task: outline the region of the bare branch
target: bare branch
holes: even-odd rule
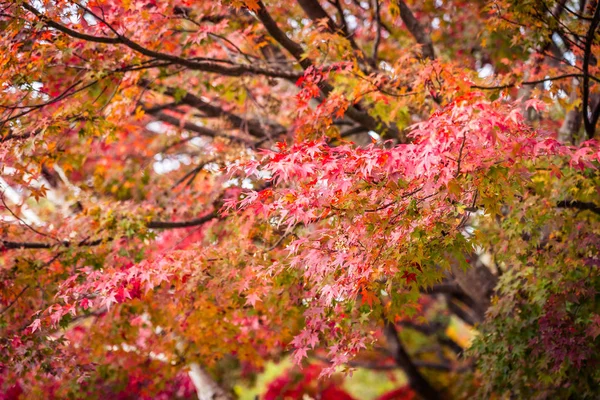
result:
[[[397,4],[400,9],[401,18],[411,34],[422,47],[422,53],[424,57],[431,60],[435,59],[435,55],[432,42],[430,36],[426,32],[424,28],[415,17],[410,9],[403,0],[396,0]]]
[[[376,32],[376,37],[373,46],[373,51],[372,58],[375,64],[377,63],[378,55],[378,49],[380,44],[381,38],[381,31],[382,27],[381,24],[381,20],[380,5],[379,0],[374,0],[375,6],[375,12],[374,14],[375,18]]]
[[[584,126],[589,138],[593,138],[595,136],[596,124],[600,115],[600,107],[596,107],[592,112],[591,119],[588,113],[590,93],[590,81],[589,66],[592,59],[592,46],[600,21],[600,3],[597,3],[594,14],[587,33],[585,41],[585,45],[583,59],[583,64],[582,103]]]

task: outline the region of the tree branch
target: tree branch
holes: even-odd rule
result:
[[[27,139],[35,136],[42,132],[40,131],[42,130],[35,130],[37,131],[18,134],[14,134],[9,132],[7,135],[3,136],[0,137],[0,143],[2,143],[13,140]]]
[[[323,8],[320,4],[318,0],[296,0],[308,17],[314,21],[325,20],[327,21],[327,26],[330,32],[335,33],[338,28],[335,23],[332,19]]]
[[[583,71],[582,96],[582,103],[584,126],[589,139],[595,137],[596,124],[600,115],[600,107],[596,107],[592,112],[591,120],[588,114],[590,91],[590,80],[589,67],[592,56],[592,47],[598,26],[600,23],[600,3],[597,3],[595,11],[586,36],[582,67]]]
[[[560,208],[564,208],[577,209],[583,211],[590,211],[596,214],[600,215],[600,206],[590,202],[586,202],[574,200],[563,200],[556,203],[556,207]]]
[[[150,221],[146,226],[151,229],[171,229],[184,228],[201,225],[219,217],[217,212],[215,211],[207,215],[196,219],[185,221]]]
[[[0,311],[0,315],[1,315],[7,312],[21,297],[28,289],[30,287],[29,285],[25,285],[21,291],[16,295],[12,302],[9,303],[4,309]]]
[[[374,0],[375,6],[375,22],[376,36],[375,41],[373,45],[373,49],[372,58],[375,64],[377,63],[378,55],[378,50],[381,40],[381,18],[380,5],[379,0]]]
[[[214,138],[220,137],[229,139],[236,142],[244,144],[253,148],[253,144],[242,138],[237,136],[231,135],[225,133],[221,133],[209,128],[192,123],[193,122],[186,121],[182,124],[180,119],[171,115],[167,114],[163,112],[155,112],[151,114],[159,120],[174,126],[177,126],[182,128],[196,133],[203,136]]]
[[[189,69],[235,77],[250,73],[269,77],[286,79],[292,81],[296,81],[301,75],[292,72],[256,67],[249,65],[243,65],[225,66],[220,63],[205,61],[197,61],[155,51],[144,47],[122,35],[118,34],[114,37],[95,36],[82,33],[71,29],[49,18],[27,3],[23,2],[22,7],[29,11],[45,24],[71,37],[91,42],[106,44],[124,45],[133,50],[148,57],[159,60],[170,62],[174,64],[183,66]],[[112,30],[116,32],[112,27],[99,17],[99,20]]]
[[[338,27],[333,20],[320,4],[318,0],[297,0],[297,1],[308,17],[314,21],[326,20],[328,30],[332,33],[338,34],[340,33],[345,34],[344,30]],[[369,60],[368,58],[362,50],[350,35],[344,36],[350,43],[351,47],[361,53],[362,55],[371,66],[374,66],[373,60]]]
[[[247,131],[250,135],[259,138],[264,138],[266,135],[265,129],[258,121],[245,119],[234,113],[225,110],[221,107],[211,104],[203,100],[199,97],[190,93],[186,93],[179,101],[180,103],[185,104],[198,110],[208,117],[215,118],[222,117],[231,123],[236,128]],[[164,94],[173,97],[176,95],[176,88],[168,87],[164,90]],[[273,128],[277,131],[274,133],[281,133],[287,131],[287,129],[278,124]]]
[[[340,18],[340,22],[339,24],[343,32],[346,37],[351,37],[351,33],[350,33],[346,19],[344,14],[344,10],[340,2],[340,0],[334,0],[333,2],[338,14],[339,20]],[[332,3],[331,0],[330,3]]]
[[[64,247],[92,247],[114,240],[113,238],[107,238],[91,241],[82,241],[78,243],[74,243],[69,241],[61,241],[53,243],[37,242],[20,242],[0,239],[0,250],[31,249],[50,249],[60,245]],[[176,229],[192,227],[202,225],[214,219],[219,218],[218,212],[214,211],[202,217],[185,221],[151,221],[146,224],[147,227],[151,229]]]
[[[262,0],[258,0],[258,7],[257,16],[269,34],[293,56],[299,63],[304,70],[313,65],[308,58],[303,57],[304,50],[300,45],[289,38],[279,27],[268,12]]]
[[[448,309],[459,318],[469,325],[473,326],[480,322],[481,322],[478,316],[473,312],[468,311],[462,307],[454,300],[449,298],[447,302],[448,304]]]
[[[396,364],[386,364],[374,362],[350,361],[345,364],[354,368],[361,368],[373,370],[378,371],[385,371],[396,370],[402,368]],[[447,372],[453,371],[454,369],[450,364],[444,363],[438,363],[423,361],[414,361],[415,366],[419,368],[424,368]],[[311,356],[318,360],[328,363],[331,363],[331,361],[325,357],[315,355]]]
[[[437,400],[442,398],[441,394],[427,381],[419,371],[414,363],[404,348],[401,342],[395,325],[390,321],[386,319],[384,327],[384,333],[388,343],[389,350],[397,365],[401,367],[407,375],[410,385],[423,399],[430,400]]]
[[[435,55],[432,42],[430,36],[426,32],[424,28],[415,17],[410,9],[403,0],[396,0],[397,4],[400,9],[401,18],[411,34],[422,47],[422,53],[424,57],[431,60],[435,59]]]
[[[445,282],[438,284],[434,285],[430,288],[426,288],[421,291],[428,294],[444,293],[449,294],[456,294],[460,295],[464,294],[463,290],[460,287],[456,282]]]
[[[259,8],[257,12],[258,17],[265,27],[268,33],[292,55],[299,63],[303,69],[307,69],[313,65],[309,59],[303,56],[304,51],[300,45],[289,38],[279,27],[267,11],[263,2],[260,0],[258,2]],[[367,113],[359,110],[355,106],[351,106],[345,111],[348,117],[362,125],[369,130],[377,131],[381,126],[394,136],[400,137],[401,141],[406,139],[400,136],[400,133],[397,128],[393,126],[385,125],[374,118]],[[324,81],[319,87],[326,97],[334,89]]]
[[[71,247],[73,243],[69,241],[63,241],[50,243],[38,242],[19,242],[0,239],[0,250],[29,249],[50,249],[60,245],[64,247]],[[77,244],[77,247],[88,247],[96,246],[104,242],[106,239],[99,239],[94,241],[88,242],[84,241]],[[107,239],[109,241],[113,239]]]
[[[527,81],[517,83],[513,83],[504,85],[494,86],[471,85],[470,87],[474,89],[489,90],[498,90],[510,88],[514,87],[518,85],[525,86],[541,84],[541,83],[565,79],[570,78],[580,78],[585,76],[583,74],[575,73],[571,73],[552,77],[545,78],[537,80]],[[588,78],[590,78],[596,81],[600,82],[600,79],[592,76]]]

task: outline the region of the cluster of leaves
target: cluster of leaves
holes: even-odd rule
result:
[[[419,287],[428,287],[439,281],[444,270],[450,269],[448,255],[468,252],[475,241],[466,241],[462,232],[468,214],[465,210],[479,204],[491,215],[500,214],[500,205],[521,188],[531,173],[525,164],[537,166],[537,159],[552,156],[570,156],[570,149],[551,138],[544,138],[526,128],[518,109],[507,109],[505,105],[478,101],[461,98],[413,129],[413,143],[387,149],[374,146],[363,148],[341,145],[332,148],[323,142],[303,142],[288,148],[281,146],[278,152],[267,152],[263,166],[254,160],[241,166],[246,174],[267,176],[277,186],[286,183],[284,188],[247,192],[240,205],[271,221],[286,232],[294,232],[296,228],[313,224],[319,227],[300,234],[286,246],[290,254],[285,263],[269,263],[265,267],[271,275],[288,268],[303,270],[304,289],[312,300],[306,312],[306,327],[294,341],[298,361],[319,343],[319,337],[334,338],[329,352],[334,366],[348,361],[348,357],[364,347],[366,338],[350,325],[347,340],[341,340],[339,325],[328,324],[329,317],[343,312],[342,304],[356,302],[373,306],[382,290],[389,294],[394,314],[419,299]],[[571,163],[575,166],[597,160],[598,153],[593,142],[576,151],[584,155],[579,161],[571,157]],[[340,342],[350,343],[341,356]]]
[[[559,179],[546,170],[535,176],[523,197],[523,204],[507,211],[502,223],[486,228],[489,243],[501,243],[496,235],[513,237],[503,245],[518,250],[511,253],[500,249],[497,261],[505,266],[506,270],[498,285],[497,294],[473,348],[474,353],[479,355],[481,371],[489,379],[482,389],[485,393],[498,392],[510,392],[522,397],[543,397],[548,396],[594,398],[598,392],[599,377],[595,368],[600,356],[597,350],[599,304],[597,296],[599,285],[598,262],[599,256],[598,215],[589,210],[550,212],[541,204],[552,193],[566,187],[576,197],[587,200],[598,198],[598,171],[589,171],[582,175],[570,171]],[[523,220],[530,221],[529,230],[523,231],[520,227]]]

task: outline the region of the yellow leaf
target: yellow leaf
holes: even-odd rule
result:
[[[295,201],[296,197],[296,196],[290,193],[289,193],[285,195],[284,198],[287,201],[285,202],[291,203]]]
[[[459,196],[461,192],[461,188],[459,184],[457,183],[455,179],[454,179],[449,182],[448,181],[447,188],[449,193],[454,195]]]
[[[145,113],[141,106],[138,106],[135,111],[135,119],[139,121],[144,117]]]

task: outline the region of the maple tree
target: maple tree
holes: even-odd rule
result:
[[[263,398],[356,398],[342,387],[343,373],[353,369],[403,372],[406,379],[379,399],[504,398],[596,398],[600,392],[599,354],[600,147],[596,139],[600,114],[600,6],[597,1],[329,0],[266,1],[234,0],[199,2],[188,0],[0,0],[0,80],[3,94],[0,104],[0,398],[232,398],[268,364],[290,357],[296,364],[270,383]]]

